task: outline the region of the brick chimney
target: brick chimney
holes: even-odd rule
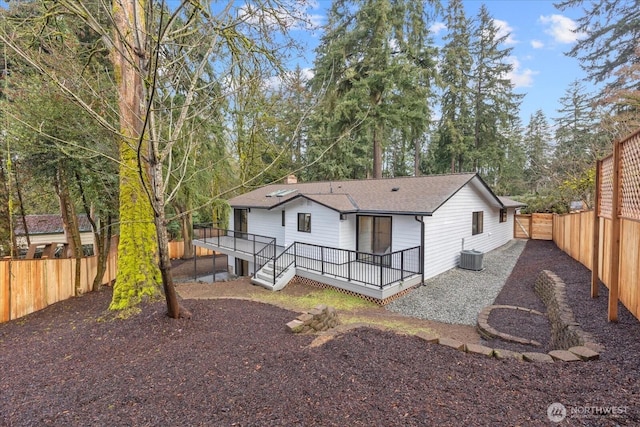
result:
[[[295,175],[291,174],[292,175],[288,175],[284,180],[284,184],[295,184],[299,181],[297,181],[297,177]]]

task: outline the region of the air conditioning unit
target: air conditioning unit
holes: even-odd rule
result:
[[[479,251],[473,250],[462,250],[460,256],[460,260],[459,267],[463,269],[478,271],[483,270],[483,253]]]

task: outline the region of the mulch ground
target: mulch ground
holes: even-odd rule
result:
[[[548,242],[530,241],[496,303],[527,306],[545,311],[529,288],[540,269],[551,269],[567,282],[570,303],[580,324],[606,347],[598,362],[537,364],[511,360],[499,360],[463,353],[413,337],[367,328],[351,330],[318,347],[310,346],[315,336],[289,334],[283,326],[298,313],[255,302],[227,299],[183,301],[193,314],[192,319],[168,320],[163,303],[144,304],[141,314],[125,320],[105,320],[103,316],[111,295],[108,289],[63,302],[23,318],[0,325],[0,426],[52,425],[61,426],[115,425],[236,426],[414,426],[551,425],[546,410],[555,401],[565,405],[568,417],[561,425],[640,425],[640,323],[621,306],[619,324],[606,322],[607,288],[603,288],[599,299],[589,298],[589,272]],[[517,335],[544,334],[544,323],[530,328],[522,323]],[[609,408],[615,415],[601,414]]]

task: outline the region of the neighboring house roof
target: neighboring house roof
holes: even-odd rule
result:
[[[507,197],[503,196],[498,196],[504,207],[509,208],[514,208],[523,207],[527,206],[527,204],[519,202]]]
[[[477,174],[473,173],[455,174],[361,180],[350,180],[268,185],[231,199],[228,203],[235,208],[260,208],[271,209],[298,198],[309,199],[342,213],[388,213],[429,215],[434,212],[465,185],[471,183],[492,202],[497,206],[506,207]]]
[[[43,234],[59,234],[64,233],[62,218],[60,215],[50,214],[45,214],[43,215],[26,215],[25,217],[28,231],[30,235]],[[89,232],[92,230],[89,222],[87,216],[83,214],[78,216],[80,232]],[[25,235],[25,232],[22,217],[16,217],[14,220],[14,231],[17,236]]]

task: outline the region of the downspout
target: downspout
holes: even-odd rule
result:
[[[416,221],[420,222],[421,226],[420,239],[420,258],[421,262],[420,266],[421,276],[421,286],[424,286],[425,276],[424,268],[425,262],[424,258],[425,254],[425,228],[424,217],[416,215],[414,218]]]

